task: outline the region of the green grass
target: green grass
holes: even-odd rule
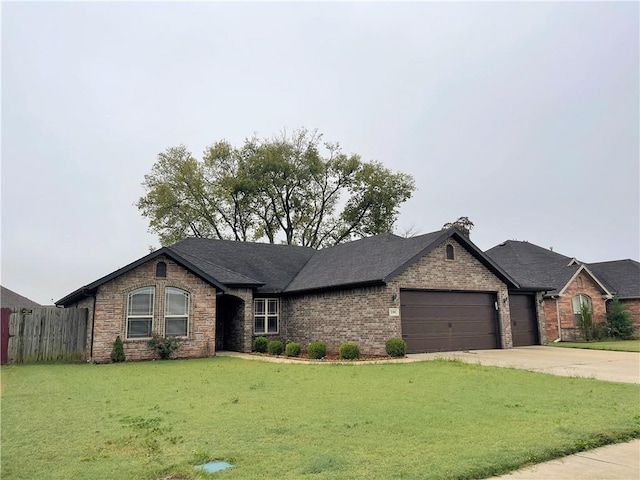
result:
[[[592,349],[599,350],[628,351],[631,352],[640,352],[640,339],[635,340],[609,340],[603,341],[581,342],[562,342],[554,343],[552,342],[547,345],[551,346],[574,348]]]
[[[2,367],[2,479],[157,479],[172,476],[180,478],[265,479],[471,479],[499,474],[527,464],[640,435],[639,386],[563,377],[443,361],[405,364],[357,365],[277,364],[226,358],[98,365],[29,365]],[[212,475],[194,471],[191,466],[213,458],[234,463],[234,468]]]

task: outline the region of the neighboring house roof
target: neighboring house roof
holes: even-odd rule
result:
[[[640,298],[640,263],[634,260],[629,259],[594,263],[587,264],[594,274],[598,276],[606,285],[622,299]]]
[[[2,308],[37,308],[42,306],[36,302],[25,297],[5,287],[0,286],[0,304]]]
[[[456,228],[444,230],[409,238],[386,234],[366,238],[320,250],[296,246],[195,238],[188,238],[152,253],[68,295],[55,303],[65,305],[75,303],[86,295],[94,293],[99,286],[154,258],[164,254],[223,291],[230,287],[255,288],[258,293],[288,293],[337,288],[359,285],[382,284],[401,272],[448,238],[453,237],[470,253],[511,288],[517,288],[518,284],[508,273],[487,256]]]
[[[552,294],[557,294],[577,272],[580,266],[575,264],[570,265],[572,258],[557,253],[527,242],[508,240],[484,252],[511,275],[512,275],[523,289],[543,287]]]
[[[570,282],[581,272],[587,273],[606,295],[617,293],[623,298],[635,298],[640,297],[640,264],[632,260],[626,260],[588,264],[528,242],[508,240],[484,252],[517,280],[522,288],[547,286],[548,294],[553,295],[562,294]]]

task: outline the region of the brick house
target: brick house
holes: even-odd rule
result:
[[[506,241],[484,252],[516,280],[522,288],[544,288],[544,302],[545,332],[548,342],[558,339],[568,341],[581,338],[577,324],[581,314],[581,306],[586,305],[592,310],[594,322],[599,322],[605,319],[608,303],[616,294],[627,307],[637,328],[640,329],[640,263],[631,259],[588,264],[527,242],[517,241]]]
[[[334,352],[343,341],[357,341],[364,353],[384,354],[386,340],[393,337],[404,337],[410,352],[471,349],[502,348],[543,342],[545,334],[540,288],[521,289],[514,279],[455,228],[405,239],[388,233],[320,250],[294,246],[189,238],[158,250],[56,301],[57,306],[89,308],[90,324],[88,357],[95,362],[108,362],[113,342],[118,335],[123,339],[128,360],[140,360],[153,358],[146,342],[152,333],[177,336],[183,339],[177,357],[213,356],[217,350],[250,351],[256,336],[300,342],[304,346],[313,340],[326,341],[329,350]]]

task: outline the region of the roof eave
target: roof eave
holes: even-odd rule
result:
[[[325,286],[305,288],[292,290],[285,290],[281,293],[288,294],[313,293],[342,290],[347,289],[368,287],[385,285],[387,283],[382,279],[374,279],[376,280],[371,280],[340,284],[336,285]]]
[[[227,290],[227,287],[167,247],[163,247],[107,275],[77,290],[55,302],[55,305],[61,305],[65,306],[71,303],[74,303],[86,297],[90,291],[93,295],[100,286],[155,258],[164,255],[170,258],[182,266],[217,288],[223,292]]]

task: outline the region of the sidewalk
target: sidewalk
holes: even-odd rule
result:
[[[575,479],[586,480],[640,480],[640,438],[631,442],[607,446],[584,452],[528,467],[500,477],[494,477],[488,480],[571,480]]]

